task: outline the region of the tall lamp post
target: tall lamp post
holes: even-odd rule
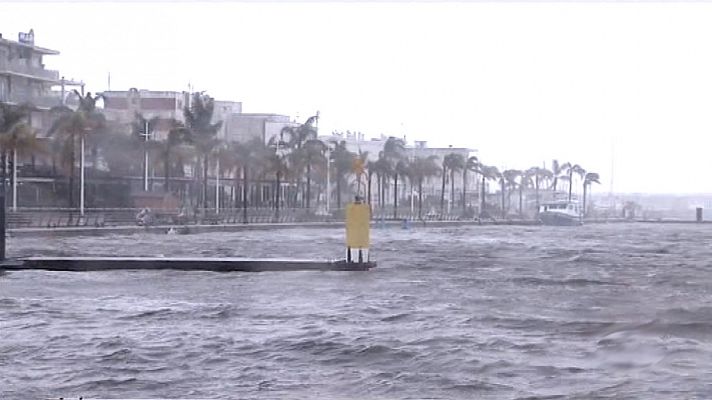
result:
[[[144,192],[148,191],[148,161],[148,141],[151,135],[152,135],[150,131],[149,132],[150,126],[148,119],[144,119],[144,131],[140,134],[144,139],[144,169],[143,184],[143,188]]]

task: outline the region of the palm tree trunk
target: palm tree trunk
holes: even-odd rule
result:
[[[398,195],[398,190],[397,192],[398,186],[398,173],[395,173],[394,178],[394,219],[397,219]]]
[[[169,194],[170,190],[170,186],[169,188],[170,182],[170,147],[166,148],[164,163],[164,192]]]
[[[442,181],[441,190],[440,211],[441,218],[445,211],[444,208],[444,201],[445,187],[447,174],[447,170],[445,165],[443,165]]]
[[[311,159],[308,159],[307,166],[307,174],[306,179],[307,177],[306,190],[306,206],[307,212],[310,212],[310,208],[311,186]]]
[[[208,190],[208,175],[209,159],[208,154],[205,154],[203,160],[203,175],[202,194],[202,198],[203,202],[202,203],[203,209],[207,210],[208,206],[207,196]]]
[[[463,214],[466,213],[467,202],[466,202],[467,182],[467,168],[463,168],[463,185],[462,200],[462,204]]]
[[[454,168],[451,172],[450,181],[451,179],[451,189],[450,210],[454,212],[455,206],[455,197],[456,199],[454,180],[455,171]]]
[[[367,194],[368,198],[367,199],[369,206],[373,203],[371,203],[372,197],[371,193],[372,181],[372,175],[373,175],[371,171],[369,171],[368,176],[368,183]]]
[[[243,221],[243,225],[248,223],[247,213],[248,199],[248,172],[246,164],[242,169],[243,179],[243,188],[242,201]]]
[[[482,175],[481,190],[481,207],[480,214],[482,214],[485,212],[486,202],[486,192],[485,194],[486,186],[486,177],[483,173]]]
[[[573,169],[571,169],[569,175],[569,186],[568,201],[570,202],[572,198],[572,190],[573,178],[572,180],[573,174]]]
[[[507,211],[505,207],[505,184],[503,178],[501,181],[501,187],[502,207],[502,216],[505,220]]]
[[[535,215],[538,215],[540,206],[539,189],[539,174],[535,175],[535,182],[536,202],[536,208]]]
[[[337,175],[336,173],[336,185],[337,195],[336,193],[337,201],[337,208],[341,210],[341,178],[338,173]],[[330,193],[327,193],[327,196],[330,196]],[[360,191],[359,194],[360,196]]]
[[[584,181],[583,188],[583,217],[586,217],[586,204],[587,186],[585,182]]]
[[[523,185],[520,181],[519,190],[519,211],[520,219],[523,215],[522,209],[523,203]]]
[[[423,180],[424,179],[420,178],[418,184],[418,192],[419,190],[418,197],[418,218],[422,220],[422,188]]]
[[[382,201],[381,196],[382,192],[381,189],[382,183],[380,174],[376,174],[377,188],[377,201],[379,208],[382,207]]]
[[[70,154],[70,169],[69,184],[68,182],[69,188],[69,208],[74,208],[74,196],[75,164],[75,138],[72,134],[70,142],[71,149]]]

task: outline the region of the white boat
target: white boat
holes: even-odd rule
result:
[[[582,216],[581,209],[578,202],[574,200],[570,201],[566,200],[559,200],[541,204],[539,211],[539,219],[541,223],[545,225],[566,226],[577,226],[582,224]]]

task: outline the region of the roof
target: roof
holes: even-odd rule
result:
[[[28,48],[35,52],[42,54],[51,55],[56,55],[60,54],[59,51],[54,50],[36,46],[32,44],[24,43],[3,38],[0,38],[0,43],[5,44],[9,46],[14,46],[19,47]]]

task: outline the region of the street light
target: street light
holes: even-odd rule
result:
[[[143,132],[138,135],[144,138],[144,172],[143,187],[144,192],[148,192],[148,154],[147,143],[152,134],[149,130],[150,125],[148,120],[144,118],[144,128]]]

